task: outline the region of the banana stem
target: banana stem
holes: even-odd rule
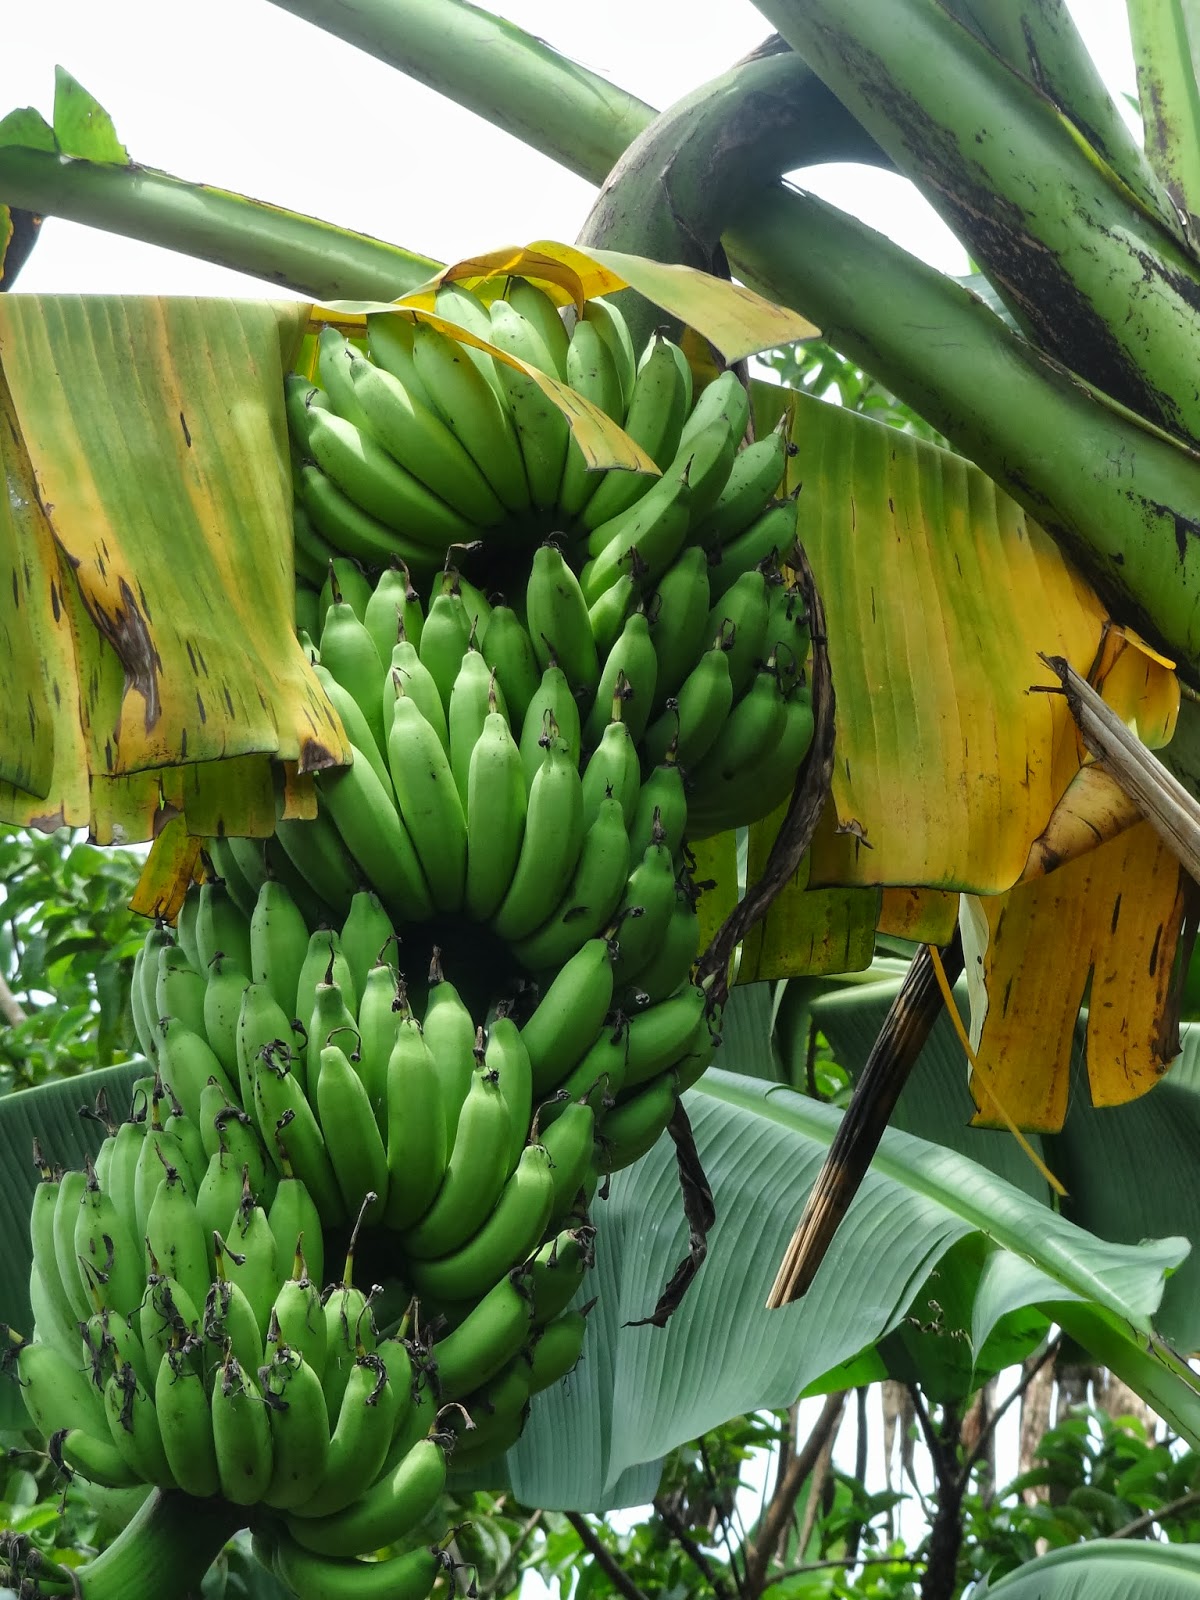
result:
[[[131,1595],[148,1593],[148,1583],[159,1600],[180,1600],[199,1589],[199,1581],[224,1544],[245,1522],[245,1511],[222,1500],[203,1501],[181,1494],[155,1490],[115,1541],[99,1557],[78,1572],[80,1600],[128,1600]]]

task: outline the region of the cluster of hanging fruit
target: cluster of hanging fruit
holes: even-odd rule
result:
[[[530,374],[403,313],[371,316],[363,348],[328,328],[316,343],[315,373],[285,383],[296,491],[297,627],[354,752],[351,766],[318,775],[316,816],[281,816],[270,840],[210,840],[211,877],[189,890],[175,927],[155,926],[138,955],[132,1002],[148,1073],[87,1169],[62,1172],[44,1160],[33,1212],[33,1337],[9,1334],[29,1413],[64,1469],[100,1486],[143,1484],[243,1507],[260,1556],[299,1596],[425,1596],[447,1564],[438,1509],[448,1468],[488,1463],[518,1438],[534,1394],[569,1373],[582,1351],[594,1200],[600,1181],[650,1150],[719,1043],[719,1021],[694,973],[700,945],[690,840],[760,819],[789,795],[812,736],[806,615],[786,567],[796,541],[796,500],[780,496],[788,448],[782,430],[747,445],[748,394],[732,371],[695,396],[683,351],[658,335],[637,359],[620,313],[600,299],[573,317],[533,284],[511,279],[490,306],[458,286],[439,291],[437,313],[585,396],[627,431],[662,474],[590,470],[563,414]]]

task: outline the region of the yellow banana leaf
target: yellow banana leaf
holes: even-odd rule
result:
[[[837,700],[837,731],[832,792],[834,819],[813,841],[812,883],[817,884],[916,886],[990,894],[1012,886],[1081,760],[1063,697],[1027,691],[1047,679],[1038,651],[1063,655],[1085,675],[1097,654],[1106,610],[1048,537],[980,471],[963,459],[831,405],[797,396],[789,483],[800,490],[798,527],[826,608],[829,657]]]
[[[50,694],[53,772],[45,776],[45,734],[5,726],[0,772],[20,770],[44,789],[35,808],[17,789],[0,795],[4,819],[89,822],[99,840],[152,838],[162,803],[194,810],[188,825],[202,833],[216,818],[231,832],[262,833],[271,827],[269,759],[291,760],[307,771],[349,759],[343,733],[294,637],[290,500],[281,377],[308,319],[305,305],[180,299],[0,296],[0,359],[6,384],[0,451],[10,492],[0,523],[0,554],[9,561],[19,548],[28,624],[35,638],[6,663],[5,702],[14,707]],[[244,766],[199,771],[228,757],[257,757],[258,777],[249,780]],[[166,781],[164,770],[181,765],[197,769],[189,782]]]
[[[500,249],[448,266],[434,282],[465,281],[472,287],[482,286],[485,299],[489,282],[501,293],[505,276],[520,275],[536,281],[563,302],[581,306],[586,299],[613,294],[631,287],[705,337],[729,364],[758,352],[817,336],[820,330],[794,310],[766,299],[743,286],[681,264],[665,263],[627,253],[541,240],[524,247]],[[430,286],[422,286],[429,299],[432,305]]]
[[[130,903],[133,912],[174,922],[198,867],[202,845],[201,838],[188,834],[183,816],[175,815],[164,823],[148,855]]]
[[[1168,995],[1183,913],[1184,879],[1180,866],[1149,824],[1140,822],[1074,861],[998,896],[963,898],[964,955],[972,1009],[971,1037],[982,1081],[971,1084],[981,1126],[998,1122],[991,1089],[1013,1121],[1028,1129],[1055,1131],[1066,1113],[1074,1025],[1090,978],[1086,1061],[1092,1101],[1097,1106],[1119,1105],[1153,1088],[1179,1046],[1168,1017]]]
[[[694,880],[702,891],[697,903],[697,915],[699,926],[699,947],[702,951],[707,949],[724,921],[734,909],[740,897],[737,838],[732,830],[689,844],[694,864]]]
[[[750,930],[743,942],[737,981],[741,983],[800,976],[816,976],[862,970],[872,962],[880,895],[874,888],[809,888],[810,853],[806,853],[793,877],[772,902],[766,916]],[[787,812],[787,804],[749,829],[746,877],[751,884],[762,876],[774,840]]]
[[[958,919],[959,897],[956,893],[911,887],[899,888],[886,888],[881,891],[877,931],[898,938],[941,946],[952,938]]]

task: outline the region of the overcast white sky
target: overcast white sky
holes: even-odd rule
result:
[[[455,105],[263,0],[208,0],[202,19],[156,0],[41,0],[8,20],[0,66],[0,113],[26,103],[51,113],[54,64],[64,64],[105,106],[134,159],[180,176],[223,186],[362,230],[447,262],[510,242],[574,237],[592,202],[591,186]],[[682,25],[697,14],[681,0],[607,0],[601,12],[576,0],[493,0],[490,8],[660,108],[724,69],[772,31],[748,0],[709,0],[702,27]],[[26,292],[264,293],[261,283],[185,257],[50,219],[19,283]],[[857,168],[828,168],[804,181],[946,271],[965,271],[965,255],[928,206],[898,177]],[[1070,8],[1110,83],[1133,88],[1123,0],[1071,0]]]

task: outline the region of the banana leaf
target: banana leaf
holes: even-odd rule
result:
[[[1096,1539],[1084,1545],[1060,1548],[1025,1564],[993,1583],[985,1579],[972,1592],[982,1600],[1069,1600],[1194,1600],[1200,1593],[1200,1546]]]
[[[1105,1314],[1110,1363],[1128,1370],[1161,1300],[1165,1278],[1189,1248],[1179,1237],[1123,1247],[1095,1238],[972,1161],[898,1131],[891,1131],[808,1295],[800,1304],[768,1314],[763,1302],[801,1205],[839,1120],[837,1111],[768,1083],[718,1070],[686,1098],[702,1163],[711,1182],[718,1216],[703,1269],[665,1330],[629,1324],[652,1310],[659,1291],[686,1250],[687,1230],[679,1203],[673,1157],[666,1142],[614,1180],[607,1204],[597,1204],[597,1264],[579,1299],[600,1298],[589,1320],[583,1361],[568,1382],[537,1398],[526,1434],[507,1459],[508,1480],[520,1501],[554,1508],[597,1510],[642,1499],[655,1462],[675,1446],[741,1411],[789,1405],[801,1392],[819,1392],[837,1379],[832,1373],[901,1325],[932,1271],[952,1272],[954,1246],[978,1238],[996,1258],[1033,1258],[1039,1273],[1001,1293],[975,1293],[970,1335],[976,1363],[997,1328],[1008,1340],[1033,1306],[1047,1323],[1046,1296]],[[1200,1391],[1162,1353],[1147,1358],[1160,1385],[1158,1399],[1187,1437],[1200,1438]]]
[[[1184,1025],[1182,1050],[1156,1088],[1139,1099],[1116,1108],[1095,1106],[1088,1091],[1085,1014],[1076,1028],[1070,1062],[1067,1112],[1059,1132],[1029,1135],[1030,1145],[1068,1191],[1059,1204],[1063,1217],[1100,1238],[1133,1247],[1143,1238],[1174,1234],[1185,1236],[1194,1248],[1167,1280],[1155,1323],[1160,1332],[1181,1350],[1200,1347],[1200,1194],[1195,1181],[1195,1151],[1200,1145],[1200,1025]],[[963,1050],[946,1014],[941,1014],[899,1100],[891,1125],[967,1157],[1047,1207],[1053,1201],[1046,1183],[1007,1132],[971,1126],[975,1111]],[[811,999],[788,1024],[792,1038],[806,1038],[808,1020],[829,1040],[837,1061],[857,1076],[902,980],[841,987]],[[790,1081],[802,1084],[803,1057],[792,1051]],[[955,992],[960,1009],[965,1009],[966,988],[961,983]],[[727,1051],[722,1066],[736,1058]]]

